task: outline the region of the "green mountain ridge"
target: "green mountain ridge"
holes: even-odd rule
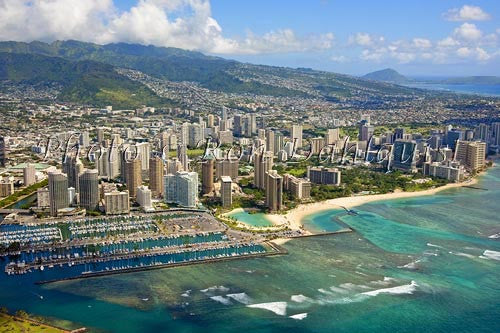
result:
[[[14,84],[18,83],[29,84],[47,84],[57,83],[63,87],[57,98],[62,101],[76,102],[98,106],[113,105],[119,108],[137,107],[151,103],[156,105],[169,104],[168,100],[158,97],[153,91],[141,84],[133,81],[117,73],[113,66],[95,61],[69,61],[61,58],[35,54],[10,53],[0,52],[0,80],[8,81]]]
[[[249,64],[212,56],[208,56],[201,53],[174,48],[170,48],[121,43],[102,45],[69,40],[71,41],[57,41],[49,44],[37,41],[29,43],[17,42],[0,42],[0,52],[8,52],[34,54],[39,54],[52,57],[56,56],[73,61],[92,60],[118,67],[137,70],[154,77],[171,81],[188,81],[195,82],[208,89],[228,93],[251,94],[284,97],[317,97],[335,101],[342,98],[365,96],[369,98],[376,96],[381,96],[407,94],[432,94],[418,89],[399,86],[383,82],[374,82],[351,76],[307,69],[297,69]]]

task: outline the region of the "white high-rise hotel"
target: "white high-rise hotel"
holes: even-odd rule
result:
[[[164,177],[165,193],[165,201],[168,203],[175,203],[182,206],[189,207],[195,207],[198,200],[198,174],[194,172],[179,171],[174,174],[169,174]]]

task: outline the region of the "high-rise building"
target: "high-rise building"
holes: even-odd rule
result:
[[[236,179],[238,176],[238,169],[239,165],[238,160],[232,160],[226,159],[224,160],[218,160],[215,167],[216,171],[216,179],[221,179],[222,176],[228,176],[232,179]]]
[[[23,169],[23,178],[24,184],[25,186],[29,186],[35,183],[36,183],[36,169],[34,164],[27,164]]]
[[[225,208],[230,208],[232,205],[232,181],[231,177],[227,176],[222,176],[220,179],[221,184],[220,188],[222,205]]]
[[[186,145],[182,144],[180,145],[179,146],[177,152],[177,156],[182,165],[182,167],[184,171],[188,171],[189,169],[189,161],[187,153],[187,149]]]
[[[266,172],[265,177],[266,205],[270,211],[278,211],[282,209],[283,180],[283,177],[278,174],[276,170],[270,170]]]
[[[67,175],[68,181],[68,187],[72,187],[75,188],[76,192],[79,193],[79,184],[78,179],[79,175],[83,172],[84,168],[83,164],[77,156],[67,156],[63,159],[62,168],[62,172]]]
[[[8,155],[7,148],[7,141],[5,137],[0,136],[0,167],[5,167],[7,162]]]
[[[57,171],[49,172],[48,177],[49,200],[50,202],[50,212],[51,216],[57,216],[59,209],[65,208],[69,206],[68,189],[68,179],[67,175],[58,170]]]
[[[316,137],[318,138],[312,138],[310,139],[311,145],[311,153],[314,155],[319,154],[323,148],[324,146],[325,141],[324,138],[320,137]]]
[[[327,145],[336,143],[340,138],[339,128],[335,128],[333,129],[328,129],[328,130],[325,136],[325,142]]]
[[[165,166],[166,174],[174,174],[178,171],[183,171],[183,167],[181,162],[176,158],[172,158],[174,159],[169,159],[165,162]],[[161,193],[164,194],[164,191]]]
[[[242,136],[243,134],[243,118],[241,114],[235,114],[233,118],[233,132],[236,137]]]
[[[137,159],[133,159],[132,161],[126,162],[126,173],[127,175],[126,180],[126,184],[129,191],[130,197],[136,198],[137,188],[142,185],[141,162],[141,160]]]
[[[359,129],[359,133],[358,138],[359,141],[367,141],[373,136],[374,132],[374,126],[370,125],[370,123],[368,122],[361,122]]]
[[[203,134],[202,127],[198,124],[190,124],[189,126],[188,139],[188,146],[191,148],[197,148],[200,142],[203,138],[202,132]]]
[[[104,141],[105,135],[104,128],[97,128],[97,143],[102,143]]]
[[[341,171],[335,168],[317,167],[308,167],[307,176],[312,183],[316,184],[335,185],[337,186],[341,184]]]
[[[218,131],[218,136],[220,144],[232,144],[233,142],[233,133],[230,131],[228,130]]]
[[[464,138],[464,131],[462,131],[457,129],[453,129],[451,130],[446,132],[446,144],[453,150],[455,150],[457,141],[459,140],[463,140]]]
[[[479,141],[471,141],[473,142],[466,141],[462,141],[458,140],[456,149],[455,154],[455,160],[458,161],[468,169],[474,171],[484,167],[485,166],[486,148],[486,143]]]
[[[207,117],[207,127],[214,127],[214,116],[213,114],[209,114]]]
[[[198,174],[195,172],[180,171],[175,174],[168,174],[164,177],[165,191],[165,201],[168,203],[175,203],[182,206],[189,207],[195,207],[197,203],[198,199]]]
[[[483,123],[481,123],[475,128],[474,135],[474,139],[483,141],[484,142],[488,144],[489,143],[490,135],[490,129],[488,125]]]
[[[155,197],[163,196],[164,188],[163,182],[164,172],[164,165],[163,160],[158,156],[154,156],[156,157],[151,157],[149,164],[149,182],[152,194]]]
[[[81,133],[79,137],[79,145],[83,147],[84,148],[88,147],[90,145],[90,141],[89,132],[87,131],[85,131]]]
[[[275,139],[275,135],[274,131],[269,129],[270,130],[266,130],[266,151],[269,151],[274,153],[275,149],[274,150]]]
[[[493,122],[491,128],[492,126],[492,136],[494,137],[493,144],[497,146],[500,146],[500,122]]]
[[[113,191],[109,193],[104,193],[104,201],[105,211],[106,215],[129,214],[130,212],[130,205],[129,192],[126,190],[121,192],[117,191]]]
[[[41,209],[45,209],[50,207],[50,199],[49,192],[48,188],[37,189],[37,208]]]
[[[399,140],[399,139],[394,142],[393,149],[393,154],[392,165],[393,169],[398,170],[415,173],[417,172],[416,163],[417,145],[415,141],[411,140]]]
[[[259,153],[255,154],[254,159],[254,186],[260,189],[264,189],[265,185],[266,177],[265,179],[266,172],[271,170],[273,166],[273,152],[265,152],[263,153]]]
[[[85,208],[88,210],[97,210],[99,202],[99,188],[98,171],[95,169],[90,170],[88,169],[80,175],[79,179],[79,183],[80,193],[79,191],[80,206]]]
[[[292,128],[292,142],[295,143],[295,148],[301,148],[302,146],[302,133],[303,129],[302,125],[293,125]]]
[[[215,160],[212,158],[207,158],[202,161],[202,194],[207,194],[213,191],[213,187],[214,168]]]
[[[11,195],[14,194],[14,182],[11,180],[1,180],[0,183],[0,197],[6,197]]]
[[[305,179],[298,178],[294,176],[286,173],[283,177],[283,184],[285,190],[291,193],[294,198],[301,199],[306,199],[310,198],[311,182]]]
[[[137,198],[136,200],[137,202],[143,210],[147,212],[153,210],[152,205],[152,192],[148,187],[148,186],[143,185],[138,187],[137,192]]]
[[[398,140],[398,139],[401,140],[405,138],[405,129],[403,128],[396,128],[394,134],[392,142],[393,141]]]
[[[423,174],[435,177],[442,178],[455,182],[459,182],[463,179],[464,175],[464,167],[457,161],[453,161],[447,160],[442,162],[427,162],[423,164]]]
[[[149,162],[150,158],[151,150],[150,144],[147,142],[141,142],[143,143],[138,143],[136,146],[138,158],[140,159],[141,163],[141,171],[145,171],[149,170]]]
[[[276,156],[284,147],[284,137],[282,133],[280,132],[275,132],[274,135],[274,143],[273,148],[274,148],[273,152]]]

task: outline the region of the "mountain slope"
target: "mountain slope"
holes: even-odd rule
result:
[[[160,98],[144,85],[133,81],[117,73],[113,66],[95,61],[70,61],[60,58],[34,54],[0,53],[0,80],[7,81],[12,84],[51,85],[55,83],[61,87],[58,99],[65,101],[69,101],[100,106],[111,104],[119,108],[131,108],[147,104],[168,104],[168,100]]]
[[[18,42],[0,42],[0,52],[13,52],[56,56],[75,61],[88,60],[98,61],[115,66],[137,70],[154,77],[171,81],[190,81],[198,83],[203,87],[213,90],[229,93],[243,93],[274,96],[306,97],[325,98],[333,101],[353,96],[367,98],[381,96],[407,94],[429,94],[431,93],[385,83],[370,81],[350,76],[306,69],[296,69],[247,64],[212,56],[206,56],[201,53],[173,48],[158,47],[121,43],[101,45],[76,41],[58,41],[50,44],[39,42],[24,43]]]
[[[369,73],[363,76],[362,78],[370,80],[387,82],[398,83],[407,83],[411,81],[411,80],[402,75],[393,69],[388,68],[386,69],[385,69]]]

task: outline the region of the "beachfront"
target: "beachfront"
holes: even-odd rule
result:
[[[477,184],[478,178],[476,177],[459,183],[453,183],[443,186],[426,190],[410,192],[399,191],[383,194],[361,195],[347,197],[337,198],[315,203],[303,204],[291,210],[285,214],[267,214],[266,217],[275,225],[285,225],[294,230],[303,230],[303,219],[307,216],[326,210],[344,208],[348,209],[368,203],[382,200],[399,199],[432,195],[444,190]],[[280,239],[274,242],[282,244],[288,239]]]

